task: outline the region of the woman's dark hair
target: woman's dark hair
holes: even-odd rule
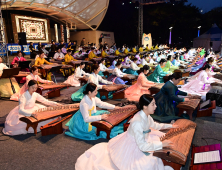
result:
[[[114,60],[117,60],[118,58],[119,57],[115,57]]]
[[[207,63],[210,64],[208,63],[213,63],[214,61],[213,57],[212,57],[208,58],[208,59]]]
[[[100,64],[101,63],[106,60],[103,58],[100,60]]]
[[[17,55],[20,53],[21,53],[23,52],[19,51],[18,50]]]
[[[95,69],[96,71],[99,67],[99,65],[98,64],[94,64],[92,67],[92,68],[93,73]]]
[[[144,109],[143,108],[143,106],[147,106],[151,103],[154,98],[154,97],[148,94],[144,94],[140,97],[139,102],[137,105],[137,109],[140,110]]]
[[[118,66],[122,64],[122,62],[120,61],[118,61],[115,66]]]
[[[165,59],[161,59],[159,62],[159,64],[166,62],[166,60]]]
[[[72,52],[71,49],[68,49],[67,52]]]
[[[177,55],[173,58],[175,59],[179,59],[179,56]]]
[[[137,58],[133,58],[132,62],[133,61],[137,61],[138,59]]]
[[[28,83],[28,85],[29,87],[34,85],[37,84],[38,84],[36,80],[30,80]]]
[[[89,90],[91,92],[95,91],[95,90],[97,86],[96,84],[92,83],[88,83],[84,92],[82,93],[85,95],[89,93]]]
[[[167,60],[170,60],[172,57],[170,54],[167,58]]]
[[[175,70],[173,74],[169,76],[169,80],[172,80],[173,78],[177,80],[177,79],[182,78],[182,72],[180,70],[176,70],[176,72]]]
[[[43,54],[44,52],[41,50],[39,53],[39,55]]]
[[[144,65],[140,70],[140,72],[143,72],[145,70],[149,70],[151,68],[147,65]]]
[[[81,62],[80,65],[85,65],[85,62]]]
[[[31,69],[31,73],[32,73],[38,69],[36,66],[33,66]]]
[[[211,67],[211,65],[207,63],[203,68],[203,70],[210,69]]]

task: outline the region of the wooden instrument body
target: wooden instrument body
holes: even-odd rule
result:
[[[173,146],[172,148],[164,148],[160,150],[156,150],[153,154],[153,156],[156,156],[167,161],[168,163],[171,162],[176,164],[173,166],[185,165],[192,141],[194,133],[195,133],[196,123],[186,119],[180,119],[178,120],[174,123],[180,127],[176,129],[170,129],[164,136],[160,138],[161,141],[168,140],[172,141],[174,145]]]
[[[129,85],[132,85],[134,83],[132,82],[136,80],[138,76],[134,75],[128,75],[125,77],[121,77],[122,80],[127,81],[129,81],[125,84]]]
[[[22,121],[28,124],[27,125],[26,129],[28,132],[29,127],[32,127],[34,129],[34,133],[37,134],[37,129],[38,123],[46,120],[54,118],[60,116],[65,116],[69,114],[73,114],[79,110],[79,104],[75,104],[71,105],[67,105],[71,107],[67,109],[63,109],[63,106],[54,107],[50,107],[42,108],[47,110],[48,109],[55,108],[55,110],[47,111],[42,111],[37,113],[35,117],[33,116],[28,116],[22,117],[21,116],[20,121]],[[56,109],[57,108],[59,109]]]
[[[107,119],[94,122],[91,123],[91,125],[95,126],[97,129],[97,136],[99,136],[100,132],[101,131],[105,131],[107,134],[107,139],[110,139],[110,134],[113,127],[114,127],[124,120],[138,112],[136,106],[126,106],[121,109],[117,109],[111,112],[110,113]]]
[[[113,100],[120,99],[124,99],[125,97],[125,90],[128,88],[124,88],[124,89],[119,90],[114,93],[113,94]]]
[[[160,91],[164,84],[165,83],[156,83],[155,85],[150,88],[149,89],[151,95],[156,94]]]
[[[79,78],[79,79],[81,86],[85,85],[88,81],[88,77],[81,77],[83,78]]]
[[[197,112],[197,117],[208,117],[212,116],[212,110],[216,108],[216,101],[214,100],[212,101],[211,102],[211,107],[210,107],[206,109],[201,110],[199,108]]]
[[[198,106],[200,102],[200,99],[190,99],[189,101],[185,102],[180,102],[177,106],[178,109],[179,107],[179,112],[178,116],[181,116],[185,110],[189,116],[190,120],[192,120],[192,116],[193,112]]]
[[[61,134],[63,133],[62,122],[71,117],[73,115],[71,114],[63,118],[60,117],[53,121],[43,126],[40,127],[42,128],[40,128],[42,136],[45,136],[55,134]]]
[[[116,85],[106,85],[106,88],[104,89],[99,89],[100,95],[100,99],[102,96],[106,96],[106,99],[108,99],[108,96],[109,92],[113,91],[117,91],[122,89],[126,89],[128,87],[126,85],[118,84]]]
[[[222,80],[222,74],[215,74],[213,77],[217,79]]]
[[[42,95],[43,95],[43,91],[47,90],[51,90],[44,95],[44,96],[48,96],[48,98],[59,97],[60,95],[60,89],[64,88],[65,87],[69,87],[70,85],[71,84],[59,83],[57,84],[39,84],[37,89],[36,92]]]

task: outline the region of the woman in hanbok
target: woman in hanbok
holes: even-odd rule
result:
[[[104,88],[105,88],[106,85],[101,85],[98,83],[107,84],[112,84],[114,83],[106,80],[105,80],[99,75],[98,74],[100,70],[100,69],[99,65],[96,64],[92,66],[93,73],[91,74],[90,75],[87,83],[93,83],[97,85],[98,89],[98,90]],[[82,100],[84,96],[83,92],[85,91],[87,84],[86,84],[83,86],[77,91],[71,95],[71,99],[76,102],[78,102]],[[98,98],[99,96],[99,92],[97,96]]]
[[[221,81],[212,77],[213,73],[211,73],[211,65],[207,63],[203,68],[203,70],[198,74],[194,76],[194,79],[192,76],[192,80],[189,80],[189,82],[183,86],[182,86],[181,90],[182,90],[189,93],[198,95],[202,96],[206,96],[206,94],[211,88],[210,84],[216,82],[221,82]]]
[[[77,73],[77,69],[75,69],[74,72],[74,74],[68,77],[69,78],[65,81],[64,82],[64,83],[69,84],[72,86],[76,87],[80,86],[79,76],[78,78]]]
[[[139,68],[136,63],[137,63],[137,58],[134,58],[131,63],[130,66],[130,68],[126,69],[124,72],[128,74],[137,75],[138,75],[137,71],[140,70],[140,66]]]
[[[148,59],[148,56],[146,55],[142,57],[141,64],[142,66],[149,65],[148,61],[147,63]]]
[[[123,66],[127,66],[130,67],[130,63],[132,62],[130,58],[132,57],[130,56],[126,56],[124,59],[124,61],[122,63]]]
[[[11,66],[12,64],[14,69],[15,68],[19,67],[19,62],[27,61],[23,56],[21,51],[18,51],[17,54],[16,58],[15,56],[12,62],[11,61]],[[22,78],[16,78],[17,82],[22,84],[26,82],[26,78],[24,77],[20,77]],[[29,69],[27,68],[23,68],[25,69],[21,69],[20,71],[29,72]]]
[[[101,131],[99,136],[96,135],[96,127],[92,126],[91,122],[99,121],[108,117],[108,115],[103,113],[109,113],[108,111],[102,110],[97,111],[96,108],[97,106],[101,108],[108,109],[116,109],[120,108],[116,106],[105,102],[103,102],[98,98],[96,97],[98,89],[97,90],[97,85],[93,83],[88,83],[83,93],[85,95],[84,96],[80,103],[80,110],[74,114],[70,121],[65,125],[69,127],[69,131],[65,132],[66,135],[76,138],[86,140],[96,140],[100,138],[106,138],[106,133]],[[120,125],[114,127],[111,132],[110,137],[112,138],[119,134],[119,133],[123,133],[123,123],[118,124]]]
[[[11,85],[11,83],[12,83],[14,87],[16,93],[17,92],[21,89],[20,88],[15,78],[12,78],[8,79],[10,78],[1,78],[0,80],[0,96],[3,97],[7,97],[7,98],[12,96],[13,95],[13,91]],[[3,61],[1,57],[0,58],[0,77],[1,77],[4,69],[8,69],[8,67],[3,63],[1,62]],[[10,79],[11,79],[11,81],[10,83]]]
[[[34,129],[30,127],[27,132],[26,130],[27,124],[24,122],[20,121],[21,116],[22,117],[29,116],[35,116],[34,111],[43,108],[45,108],[45,106],[38,104],[36,104],[36,100],[46,105],[53,106],[58,106],[62,105],[55,102],[49,101],[39,94],[35,92],[37,90],[38,86],[37,81],[31,79],[28,83],[28,90],[24,93],[23,93],[19,99],[19,105],[17,106],[12,110],[10,112],[6,118],[5,125],[3,132],[6,135],[14,136],[15,135],[25,134],[30,133],[34,133]],[[40,127],[45,125],[55,119],[56,118],[52,119],[51,119],[38,123],[37,130],[38,133],[40,131]]]
[[[164,76],[168,76],[169,75],[168,73],[163,71],[161,67],[164,67],[166,63],[166,60],[165,59],[161,59],[159,63],[152,74],[147,77],[148,80],[154,82],[160,83],[164,83],[164,79],[163,78]]]
[[[136,59],[137,57],[137,61],[136,64],[138,65],[142,64],[141,63],[140,53],[138,51],[135,56]]]
[[[38,75],[38,68],[34,66],[31,69],[31,74],[27,76],[26,77],[26,82],[19,91],[11,96],[10,100],[13,100],[18,101],[20,96],[25,92],[28,90],[28,84],[30,80],[36,80],[36,81],[44,84],[45,83],[53,83],[53,81],[45,80],[41,79]]]
[[[177,54],[172,62],[173,65],[176,66],[180,66],[179,56]]]
[[[149,72],[149,67],[148,65],[144,65],[146,66],[142,66],[144,67],[140,69],[141,73],[140,73],[136,83],[125,90],[125,95],[124,97],[128,99],[130,101],[139,101],[139,98],[142,96],[140,95],[146,94],[150,94],[149,88],[155,85],[155,83],[147,80],[147,77],[146,77]]]
[[[156,108],[155,100],[151,95],[145,94],[140,97],[138,108],[139,112],[137,112],[130,122],[130,124],[126,132],[123,133],[110,140],[108,143],[100,143],[94,146],[81,155],[77,160],[75,165],[75,169],[80,170],[93,170],[98,169],[115,170],[174,170],[169,166],[165,166],[160,158],[153,156],[153,152],[167,147],[169,148],[173,146],[173,143],[169,140],[160,141],[160,137],[164,135],[165,133],[158,131],[162,129],[177,128],[179,126],[172,124],[162,124],[154,122],[151,116],[154,112]]]
[[[165,66],[165,68],[164,66],[162,70],[165,72],[173,74],[171,73],[175,72],[173,71],[180,68],[178,66],[174,66],[171,62],[172,61],[172,57],[170,54],[167,58],[167,62]]]
[[[118,61],[115,68],[112,73],[112,75],[106,80],[114,82],[116,84],[125,84],[125,82],[120,78],[123,77],[127,76],[127,74],[122,72],[120,69],[121,69],[122,65],[120,61]]]
[[[100,69],[100,71],[98,75],[103,76],[104,76],[103,72],[110,70],[111,70],[113,69],[108,69],[105,65],[105,60],[106,59],[102,58],[99,65]]]
[[[190,100],[187,98],[181,98],[176,95],[187,96],[188,94],[188,93],[178,90],[177,86],[176,86],[181,80],[182,76],[182,72],[176,72],[169,76],[169,78],[170,80],[164,84],[164,85],[161,89],[154,97],[156,101],[157,109],[156,108],[155,113],[153,116],[154,119],[159,121],[162,122],[169,122],[172,120],[178,119],[181,118],[177,116],[177,115],[179,111],[176,107],[177,104],[181,102],[188,101]]]
[[[118,60],[118,57],[116,57],[113,61],[111,67],[110,65],[109,69],[115,69],[115,66]]]

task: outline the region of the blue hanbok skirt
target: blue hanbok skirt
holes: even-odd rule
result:
[[[127,69],[123,72],[125,73],[134,75],[138,75],[137,71],[134,70],[130,68]]]
[[[80,102],[83,98],[84,96],[83,92],[85,91],[87,84],[86,84],[83,86],[77,91],[71,95],[71,97],[72,101],[76,102]],[[109,92],[108,97],[110,99],[114,98],[113,97],[113,92]],[[100,93],[98,92],[96,96],[96,97],[100,98]],[[101,99],[104,100],[107,98],[104,96],[103,95]]]
[[[90,131],[88,131],[89,123],[87,123],[85,122],[81,113],[80,111],[81,110],[77,111],[66,125],[67,126],[69,127],[69,131],[66,131],[65,134],[72,137],[84,140],[96,140],[100,138],[106,138],[107,134],[105,133],[107,132],[101,131],[99,136],[96,135],[96,127],[92,126],[92,130]],[[114,127],[111,131],[110,136],[110,138],[112,138],[124,132],[123,125],[127,120],[125,120],[118,125]],[[108,112],[104,110],[97,110],[97,112],[91,115],[93,116],[100,115],[103,113]]]

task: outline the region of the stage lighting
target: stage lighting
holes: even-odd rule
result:
[[[202,27],[200,26],[196,27],[199,29]]]
[[[121,4],[124,5],[124,3]]]

